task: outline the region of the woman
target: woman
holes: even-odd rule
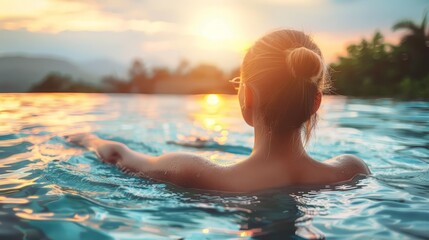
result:
[[[139,153],[131,150],[121,143],[101,139],[93,135],[73,135],[68,140],[94,151],[102,161],[113,164],[122,169],[158,180],[168,182],[185,187],[212,190],[236,192],[247,192],[287,186],[321,185],[349,181],[359,174],[366,175],[370,173],[366,164],[360,159],[352,155],[342,155],[320,162],[311,158],[304,149],[302,138],[307,142],[314,127],[323,92],[328,87],[328,77],[320,50],[307,34],[292,30],[279,30],[266,35],[257,41],[246,54],[241,67],[241,77],[234,80],[238,83],[238,96],[243,118],[254,130],[255,137],[253,152],[244,160],[231,166],[219,166],[199,156],[186,153],[171,153],[155,157]]]

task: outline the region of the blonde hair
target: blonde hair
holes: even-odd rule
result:
[[[302,32],[293,30],[279,30],[268,34],[259,39],[248,51],[243,61],[241,69],[241,75],[242,81],[253,89],[259,100],[259,111],[261,111],[261,116],[267,125],[274,134],[283,134],[304,126],[304,139],[306,143],[310,139],[311,133],[317,121],[317,115],[314,111],[314,107],[316,99],[318,93],[326,91],[329,87],[329,78],[325,64],[320,50],[310,37]]]

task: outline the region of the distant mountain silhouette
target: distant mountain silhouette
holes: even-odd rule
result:
[[[24,92],[29,90],[31,86],[37,83],[50,73],[54,72],[59,73],[64,75],[68,75],[74,79],[85,81],[85,82],[98,83],[101,76],[96,76],[99,74],[90,72],[86,69],[66,60],[54,58],[46,57],[8,56],[0,57],[0,92]]]

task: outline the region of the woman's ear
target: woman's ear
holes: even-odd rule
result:
[[[243,86],[244,88],[244,104],[245,108],[253,108],[253,92],[251,88],[245,85]]]
[[[318,91],[315,97],[313,108],[313,110],[312,114],[316,113],[319,108],[320,108],[322,97],[322,93],[319,91]]]

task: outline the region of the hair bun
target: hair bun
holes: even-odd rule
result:
[[[323,69],[323,62],[321,56],[315,52],[307,48],[303,47],[298,47],[300,48],[295,48],[291,50],[286,51],[286,63],[291,74],[293,78],[298,78],[308,80],[316,83],[318,79],[322,77]]]

